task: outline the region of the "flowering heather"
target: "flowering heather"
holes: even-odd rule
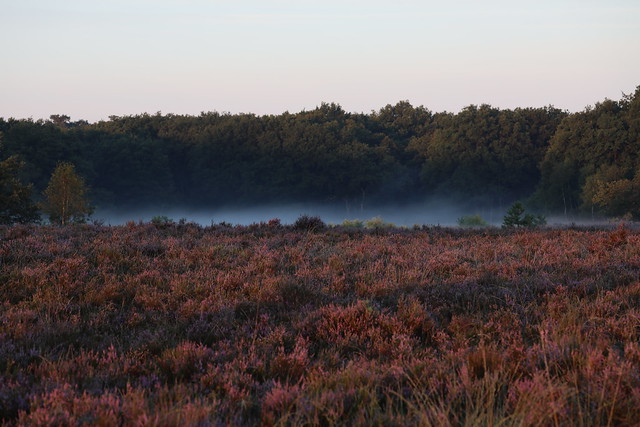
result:
[[[192,224],[133,224],[117,227],[83,226],[66,227],[22,226],[0,228],[0,421],[10,425],[296,425],[300,424],[451,425],[640,425],[640,232],[623,228],[615,230],[462,230],[427,228],[419,230],[331,228],[296,228],[273,222],[244,227],[214,226],[205,228]]]

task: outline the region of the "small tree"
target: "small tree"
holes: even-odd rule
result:
[[[525,227],[532,228],[542,226],[546,224],[546,220],[544,216],[540,215],[533,215],[525,212],[525,209],[521,202],[515,202],[508,210],[503,220],[503,228],[521,228]]]
[[[466,215],[461,217],[457,219],[457,222],[460,227],[471,228],[487,227],[489,225],[480,215],[477,214],[473,215]]]
[[[52,175],[47,188],[44,192],[45,200],[42,207],[43,211],[47,213],[51,222],[57,224],[66,225],[70,223],[84,223],[92,213],[93,209],[86,198],[87,189],[83,179],[76,174],[74,166],[69,163],[59,163]]]
[[[40,218],[37,207],[34,203],[31,198],[32,185],[23,184],[19,178],[20,171],[24,166],[24,162],[18,160],[17,156],[12,156],[0,162],[0,224],[7,224],[37,222]]]

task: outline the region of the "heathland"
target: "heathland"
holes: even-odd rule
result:
[[[473,230],[420,227],[414,229],[283,226],[273,221],[249,226],[132,223],[115,227],[84,225],[62,227],[21,225],[0,227],[0,420],[9,424],[36,425],[118,424],[161,425],[257,424],[484,425],[639,425],[640,413],[640,231],[623,227],[612,229]]]

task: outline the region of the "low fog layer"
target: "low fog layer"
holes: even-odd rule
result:
[[[318,216],[327,224],[339,224],[346,220],[366,220],[376,217],[399,226],[427,225],[456,226],[459,218],[465,215],[479,215],[488,223],[495,226],[501,226],[507,206],[490,208],[466,208],[443,202],[433,202],[431,203],[416,203],[399,205],[352,207],[348,208],[344,205],[312,204],[267,205],[248,207],[234,207],[203,209],[179,208],[150,208],[143,210],[97,210],[92,218],[107,225],[121,225],[130,221],[139,222],[149,222],[154,217],[165,216],[174,221],[182,219],[205,226],[223,222],[235,225],[246,225],[268,221],[274,218],[280,219],[283,224],[293,224],[301,215]],[[610,221],[595,217],[581,217],[569,215],[547,217],[548,225],[567,225],[596,226],[611,225]]]
[[[266,222],[274,218],[279,218],[283,224],[292,224],[300,215],[319,216],[326,224],[339,224],[346,220],[358,219],[363,220],[380,217],[385,221],[400,226],[410,226],[417,224],[452,226],[457,224],[457,219],[463,215],[480,214],[488,223],[500,225],[505,209],[464,209],[441,203],[421,203],[389,206],[347,208],[343,205],[297,204],[279,205],[267,205],[251,207],[235,207],[204,209],[174,208],[163,208],[143,210],[97,210],[92,218],[102,221],[108,225],[119,225],[131,221],[149,222],[155,216],[165,216],[175,221],[182,219],[205,226],[222,222],[238,225],[248,225],[253,223]]]

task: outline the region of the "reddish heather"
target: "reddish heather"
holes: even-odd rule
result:
[[[0,422],[22,425],[138,424],[143,425],[276,424],[495,425],[640,425],[640,232],[620,228],[616,230],[470,231],[438,229],[361,231],[335,228],[306,233],[274,223],[245,227],[201,227],[191,224],[54,227],[0,227]]]

